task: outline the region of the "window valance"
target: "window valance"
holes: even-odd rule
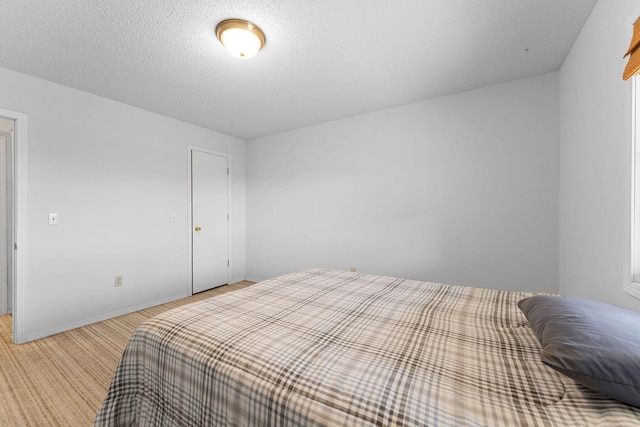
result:
[[[623,79],[627,80],[631,77],[640,73],[640,17],[634,23],[633,35],[628,49],[624,56],[625,57],[630,56],[623,74]]]

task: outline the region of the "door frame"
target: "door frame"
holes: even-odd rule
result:
[[[187,193],[188,217],[187,221],[188,227],[188,274],[187,287],[188,285],[187,295],[193,295],[193,226],[192,183],[192,152],[197,151],[219,156],[227,159],[227,166],[229,170],[227,177],[227,202],[229,217],[227,223],[228,231],[227,252],[229,261],[229,265],[227,271],[227,284],[231,281],[233,263],[232,254],[232,228],[233,215],[231,202],[232,198],[231,192],[232,186],[232,160],[230,154],[221,152],[198,146],[187,145],[187,175],[188,189]]]
[[[12,342],[18,344],[26,342],[26,317],[25,312],[27,281],[27,269],[26,265],[27,253],[27,226],[26,222],[27,214],[27,114],[8,110],[0,109],[0,116],[14,121],[13,159],[14,163],[13,178],[13,234],[9,230],[7,234],[12,241],[15,250],[9,252],[9,258],[8,262],[13,268],[13,274],[8,279],[12,288]]]
[[[0,120],[12,122],[11,133],[0,131],[0,141],[4,140],[4,146],[0,145],[0,184],[0,207],[6,207],[4,215],[5,220],[0,223],[0,265],[5,268],[0,268],[0,271],[5,271],[4,278],[0,278],[0,295],[3,299],[0,303],[0,315],[10,314],[13,301],[12,293],[13,289],[12,281],[8,277],[13,275],[13,265],[9,257],[13,255],[13,242],[9,242],[9,236],[13,234],[12,226],[13,224],[13,213],[8,211],[13,209],[13,154],[14,128],[15,122],[12,120],[0,118]],[[9,296],[11,296],[11,302],[9,302]],[[4,164],[5,169],[1,168]],[[11,162],[11,168],[8,167]]]

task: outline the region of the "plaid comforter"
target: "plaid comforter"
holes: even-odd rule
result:
[[[311,426],[318,425],[437,426],[533,426],[640,425],[640,410],[609,399],[587,389],[547,367],[539,361],[540,345],[516,304],[530,293],[480,289],[328,270],[312,269],[271,279],[243,289],[169,311],[144,323],[134,334],[123,355],[106,398],[93,425],[186,426]]]

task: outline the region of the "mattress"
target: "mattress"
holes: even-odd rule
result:
[[[323,269],[310,269],[273,278],[239,290],[165,312],[140,326],[126,347],[106,397],[93,424],[97,426],[137,425],[142,426],[456,426],[531,426],[640,425],[640,410],[594,392],[540,363],[540,345],[516,302],[534,293],[491,290]]]

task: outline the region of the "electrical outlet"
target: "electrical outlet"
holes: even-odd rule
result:
[[[123,284],[123,276],[119,275],[121,276],[115,276],[114,282],[114,286],[117,287],[121,287]]]
[[[357,272],[357,268],[355,267],[350,267],[350,271],[353,272]]]

